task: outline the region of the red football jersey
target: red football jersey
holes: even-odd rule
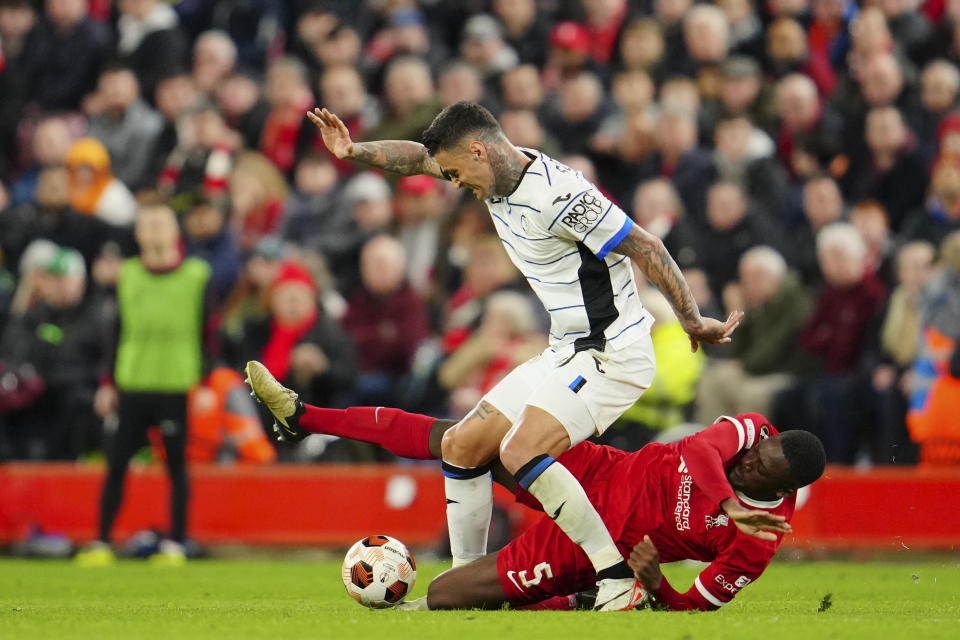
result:
[[[754,413],[722,418],[701,432],[669,445],[651,444],[636,452],[630,453],[585,442],[564,453],[558,460],[578,478],[626,558],[634,545],[648,534],[659,552],[662,563],[688,559],[710,562],[686,594],[677,594],[665,581],[657,595],[672,608],[717,608],[730,601],[741,588],[759,577],[773,557],[782,535],[774,542],[763,541],[740,532],[719,506],[719,500],[735,495],[724,474],[719,481],[710,475],[719,476],[733,465],[760,440],[778,432],[762,415]],[[764,509],[790,520],[796,503],[793,496],[772,502],[757,501],[737,493],[735,497],[747,508]],[[517,494],[525,502],[531,502],[531,495]],[[710,487],[703,487],[705,476],[711,481]]]

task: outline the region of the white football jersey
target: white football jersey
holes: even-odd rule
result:
[[[526,278],[551,316],[550,345],[559,350],[572,346],[573,350],[619,348],[650,332],[652,319],[639,300],[635,278],[628,258],[611,252],[626,236],[634,224],[624,211],[610,201],[579,172],[535,150],[521,149],[532,159],[515,189],[509,196],[488,198],[485,202],[493,218],[497,231],[511,259]]]

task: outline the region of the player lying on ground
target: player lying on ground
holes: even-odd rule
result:
[[[566,505],[556,524],[587,553],[600,579],[597,609],[614,610],[630,605],[633,575],[580,485],[554,457],[612,424],[652,383],[655,365],[650,333],[651,319],[639,301],[630,260],[659,288],[672,305],[696,349],[698,342],[727,343],[743,314],[735,310],[725,322],[702,317],[682,274],[660,240],[633,223],[627,215],[578,172],[534,150],[516,147],[507,139],[495,118],[478,103],[460,102],[444,108],[422,135],[423,143],[399,140],[354,143],[344,123],[334,114],[318,108],[307,115],[320,130],[327,148],[338,157],[406,175],[424,174],[451,181],[456,187],[469,189],[486,205],[507,252],[551,315],[550,345],[541,355],[519,366],[494,387],[464,419],[444,434],[441,445],[449,528],[454,567],[484,555],[492,508],[491,463],[496,460],[549,510]]]
[[[795,490],[816,480],[824,469],[824,452],[816,436],[800,430],[779,435],[761,414],[724,418],[696,435],[670,445],[650,444],[634,454],[583,442],[558,458],[577,477],[623,556],[630,555],[631,567],[641,583],[631,582],[631,602],[634,607],[644,599],[641,584],[665,607],[713,609],[728,601],[744,585],[758,577],[773,556],[782,535],[789,532]],[[496,607],[505,602],[518,607],[589,589],[597,582],[597,573],[585,553],[560,530],[552,518],[546,517],[501,551],[440,575],[431,585],[427,601],[415,601],[406,605],[435,608]],[[301,403],[294,392],[279,385],[259,362],[250,362],[246,368],[253,389],[277,418],[276,431],[283,439],[295,441],[317,432],[379,444],[399,456],[432,460],[440,455],[442,435],[456,423],[384,407],[357,407],[344,410],[319,408]],[[676,593],[659,573],[659,561],[672,562],[685,558],[712,562],[687,594]],[[539,509],[540,504],[507,473],[496,473],[497,481],[517,493],[518,499]],[[569,597],[548,602],[552,608],[569,607]],[[555,518],[566,508],[563,502],[549,514]]]

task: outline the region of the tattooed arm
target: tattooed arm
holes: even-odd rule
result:
[[[399,140],[376,141],[354,144],[344,123],[334,114],[325,109],[316,108],[313,112],[306,112],[309,119],[320,129],[325,145],[338,158],[352,160],[370,166],[405,175],[425,174],[442,179],[447,179],[436,160],[428,154],[424,146],[416,142]]]
[[[671,303],[676,314],[690,337],[692,350],[696,351],[699,342],[716,343],[731,342],[730,336],[739,323],[743,313],[739,311],[733,311],[725,322],[702,317],[697,304],[678,266],[666,249],[662,241],[639,226],[634,224],[632,229],[613,251],[630,258]]]

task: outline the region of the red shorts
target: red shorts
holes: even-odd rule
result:
[[[588,557],[550,518],[546,516],[501,550],[497,558],[498,577],[509,602],[516,606],[534,603],[556,595],[566,595],[594,587],[596,583],[596,573]]]
[[[646,474],[657,461],[659,449],[652,448],[639,455],[583,443],[564,453],[558,460],[578,479],[603,520],[622,553],[626,556],[636,540],[643,537],[630,524],[637,519],[644,524],[644,532],[652,532],[656,521],[654,517],[659,501],[656,497],[658,486]],[[497,559],[498,576],[509,602],[514,605],[531,604],[556,595],[563,596],[595,587],[597,578],[594,568],[586,554],[549,517],[545,517],[501,550]],[[537,509],[540,504],[528,493],[521,489],[517,493],[518,501]]]

